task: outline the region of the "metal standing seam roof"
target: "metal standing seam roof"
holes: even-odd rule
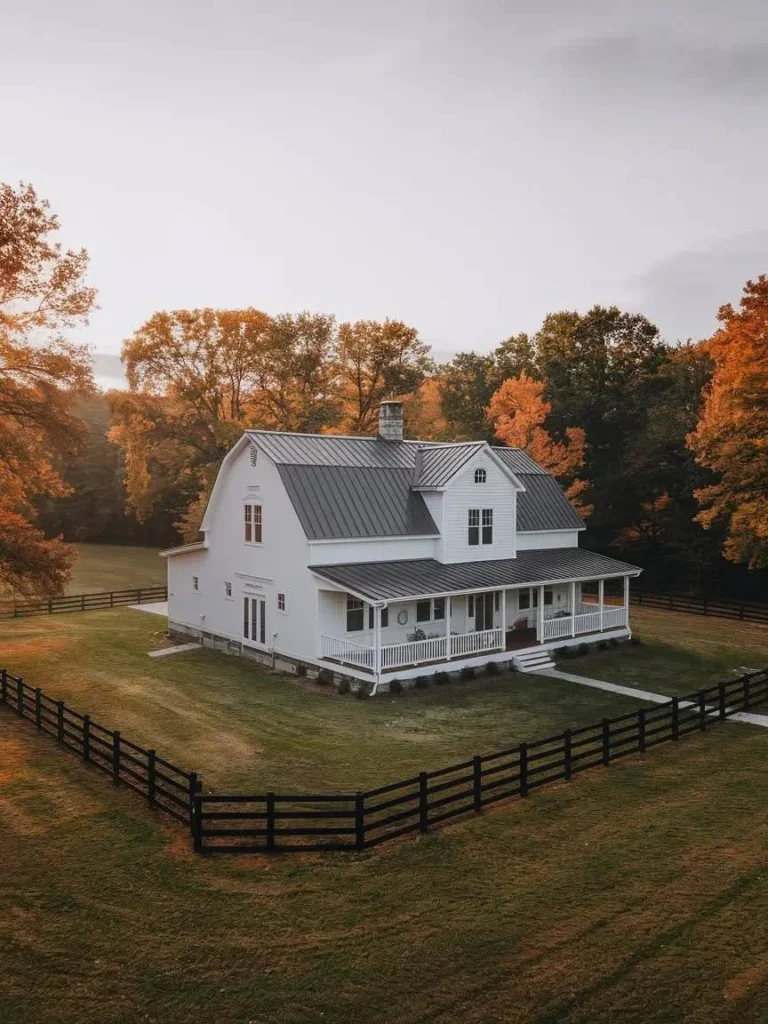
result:
[[[412,442],[388,441],[378,438],[356,437],[345,437],[330,435],[309,435],[273,432],[249,431],[249,434],[276,464],[386,468],[401,468],[414,470],[416,447]]]
[[[308,539],[315,540],[350,538],[440,535],[421,494],[411,489],[412,469],[332,466],[279,465],[277,468]]]
[[[330,566],[316,565],[308,566],[312,572],[336,585],[372,601],[382,601],[496,589],[500,587],[626,575],[638,575],[642,570],[638,567],[578,547],[522,551],[513,559],[447,564],[431,559],[421,559],[387,562],[342,564]]]
[[[413,483],[414,488],[435,488],[444,486],[460,468],[485,446],[483,442],[474,442],[465,444],[433,445],[418,446],[415,458],[415,469]]]
[[[584,529],[584,522],[571,505],[557,481],[545,470],[535,462],[522,449],[494,448],[494,453],[502,459],[509,469],[513,471],[526,489],[517,496],[517,530],[522,531],[539,531],[568,529],[577,530]]]

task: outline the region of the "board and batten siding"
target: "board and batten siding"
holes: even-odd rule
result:
[[[443,493],[443,562],[450,563],[513,558],[516,554],[516,492],[510,480],[494,462],[480,452],[454,479]],[[493,544],[470,546],[468,542],[468,510],[475,508],[492,508],[494,512],[493,523]],[[486,483],[474,483],[475,469],[483,467],[486,471]]]

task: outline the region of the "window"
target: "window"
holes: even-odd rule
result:
[[[362,600],[348,596],[347,601],[347,632],[360,631],[364,630],[364,604]]]
[[[417,602],[416,609],[416,618],[417,622],[430,621],[431,615],[431,602],[429,600]]]
[[[483,545],[489,545],[493,543],[493,509],[482,509],[482,541]]]
[[[279,611],[284,612],[286,611],[286,597],[285,593],[277,593],[277,607]]]
[[[468,545],[475,546],[479,544],[480,509],[468,509]]]
[[[467,603],[467,612],[469,617],[474,617],[475,611],[475,600],[474,595],[468,595]]]
[[[538,607],[538,588],[529,588],[531,589],[519,590],[519,610],[526,610],[532,607]],[[546,591],[545,593],[545,604],[546,602]]]
[[[494,609],[497,613],[500,608],[500,594],[497,590],[494,594]]]
[[[544,591],[544,605],[553,605],[553,588],[546,588]]]
[[[478,484],[482,484],[486,483],[487,477],[486,470],[483,468],[479,468],[475,470],[474,477],[474,482]]]
[[[193,590],[195,591],[199,591],[199,579],[196,575],[192,577],[192,582]]]
[[[244,538],[246,543],[251,543],[260,544],[262,541],[262,506],[253,504],[244,504]]]
[[[433,619],[437,621],[445,619],[445,599],[441,598],[436,598],[433,602]]]
[[[232,597],[232,586],[231,582],[224,582],[225,596],[226,598],[231,599]]]
[[[253,468],[257,465],[258,451],[257,447],[254,445],[250,445],[250,463]]]
[[[383,607],[381,610],[381,627],[385,629],[388,625],[388,607]],[[371,604],[369,607],[369,629],[372,630],[375,628],[375,612],[374,608]]]
[[[262,597],[253,597],[245,596],[243,600],[243,637],[264,646],[266,640],[266,600]]]

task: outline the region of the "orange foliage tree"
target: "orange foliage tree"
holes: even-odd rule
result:
[[[31,186],[0,184],[0,590],[53,596],[61,592],[70,575],[75,550],[57,539],[47,540],[36,524],[32,499],[42,496],[59,496],[69,492],[57,470],[60,463],[78,452],[84,428],[72,410],[75,399],[93,387],[88,351],[65,341],[62,331],[85,323],[95,301],[95,291],[83,283],[89,260],[86,251],[65,250],[50,237],[60,228],[58,220]]]
[[[746,563],[755,568],[768,566],[768,279],[762,274],[757,280],[746,283],[738,312],[728,303],[719,309],[718,318],[722,326],[706,344],[714,365],[712,383],[706,394],[697,428],[688,435],[688,443],[699,464],[717,474],[717,481],[695,492],[702,510],[696,518],[707,529],[717,521],[725,522],[727,529],[724,554],[730,561]]]
[[[574,507],[584,518],[593,512],[592,506],[583,504],[582,497],[588,486],[586,481],[578,479],[577,474],[584,464],[585,452],[585,433],[582,428],[566,427],[564,441],[554,440],[544,426],[552,405],[543,398],[544,384],[522,371],[518,376],[506,379],[493,395],[487,410],[487,415],[493,426],[496,437],[509,446],[522,448],[530,457],[564,484],[566,494]]]

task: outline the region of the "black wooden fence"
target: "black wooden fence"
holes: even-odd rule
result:
[[[768,605],[755,602],[739,602],[706,598],[693,597],[686,594],[650,592],[632,588],[630,592],[630,603],[632,604],[693,614],[705,615],[749,622],[768,624]]]
[[[768,704],[768,668],[714,686],[590,725],[486,755],[476,755],[460,763],[363,792],[341,794],[203,794],[199,776],[178,767],[100,725],[3,670],[0,674],[2,703],[71,750],[140,794],[156,807],[190,826],[196,852],[250,853],[363,850],[411,833],[423,832],[450,819],[479,812],[500,800],[527,796],[537,788],[561,780],[569,781],[577,774],[695,732],[702,732],[735,714]]]
[[[160,810],[185,823],[190,823],[194,795],[200,788],[196,773],[185,771],[156,754],[155,750],[143,748],[122,736],[120,731],[108,729],[92,720],[88,714],[82,714],[67,706],[64,701],[52,699],[39,688],[34,688],[2,669],[0,673],[0,695],[3,703],[22,717],[32,721],[38,729],[57,739],[59,743],[111,776],[115,784],[125,784]]]
[[[102,592],[20,602],[0,600],[0,618],[14,618],[38,615],[95,610],[138,604],[166,601],[168,596],[167,585],[157,585],[118,591]]]

